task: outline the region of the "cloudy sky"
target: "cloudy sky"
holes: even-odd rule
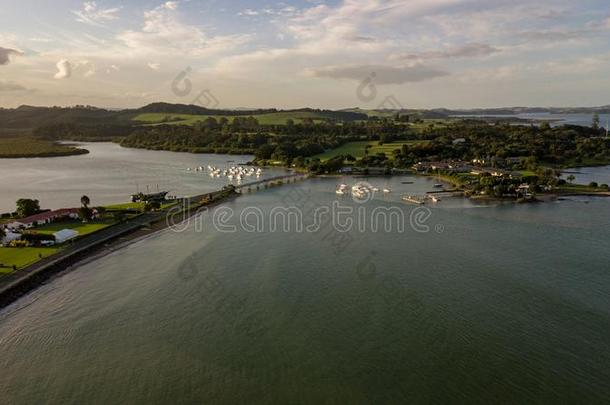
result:
[[[222,108],[257,107],[293,108],[306,106],[326,108],[401,106],[406,108],[526,106],[586,106],[610,104],[610,2],[606,0],[304,0],[293,1],[225,0],[130,1],[0,0],[0,106],[89,104],[106,107],[134,107],[157,101],[192,103]]]

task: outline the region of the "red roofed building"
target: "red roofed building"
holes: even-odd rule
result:
[[[75,219],[79,217],[79,209],[75,208],[64,208],[56,210],[44,212],[20,219],[14,221],[7,224],[7,228],[14,230],[26,228],[30,228],[34,226],[42,225],[50,223],[58,219],[64,219],[66,218]]]

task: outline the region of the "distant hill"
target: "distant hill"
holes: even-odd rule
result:
[[[319,120],[352,121],[363,120],[367,119],[366,114],[355,112],[326,110],[307,108],[286,110],[270,109],[252,109],[254,110],[242,109],[237,110],[229,109],[210,109],[195,105],[160,103],[153,103],[135,110],[137,113],[178,114],[198,116],[228,117],[239,116],[258,116],[270,114],[276,114],[289,119],[292,115],[297,119],[301,119],[306,117]]]
[[[21,106],[15,109],[0,109],[0,127],[4,129],[29,129],[38,127],[44,125],[67,123],[84,124],[89,125],[118,123],[127,119],[128,115],[125,111],[111,111],[90,107],[83,106],[71,107],[45,107]]]
[[[228,118],[253,116],[263,125],[284,125],[289,119],[296,123],[311,120],[315,122],[329,121],[336,122],[349,122],[366,120],[370,117],[390,117],[397,113],[421,119],[442,119],[454,115],[513,115],[523,113],[588,113],[610,114],[610,105],[595,107],[552,108],[542,107],[518,107],[475,109],[406,109],[396,110],[386,109],[368,110],[357,108],[338,110],[330,110],[309,108],[282,110],[273,108],[263,109],[211,109],[196,105],[176,104],[157,102],[135,109],[112,110],[86,106],[62,107],[39,107],[26,105],[11,109],[0,108],[0,136],[15,135],[31,132],[36,128],[53,126],[57,129],[63,126],[76,126],[80,128],[95,128],[94,132],[98,137],[115,136],[114,128],[121,127],[120,134],[124,133],[131,127],[154,124],[191,125],[198,121],[202,121],[210,117],[219,118],[224,117]]]

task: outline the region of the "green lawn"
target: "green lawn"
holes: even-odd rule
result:
[[[106,210],[109,211],[117,211],[133,209],[136,210],[142,210],[144,207],[144,203],[140,202],[131,202],[129,203],[117,204],[105,206]]]
[[[530,170],[522,170],[518,172],[524,177],[529,177],[536,176],[536,173]]]
[[[59,252],[60,248],[56,247],[43,247],[39,248],[29,247],[18,248],[4,247],[0,247],[0,264],[7,266],[10,268],[2,267],[0,269],[0,274],[7,274],[13,271],[11,266],[15,265],[19,270],[40,260],[40,254],[43,258]]]
[[[203,115],[160,113],[144,113],[136,116],[134,120],[144,123],[153,124],[169,124],[192,125],[198,121],[202,121],[210,117],[214,118],[218,120],[224,116],[220,115]],[[292,119],[296,124],[306,118],[311,118],[316,122],[323,121],[324,117],[314,112],[303,111],[301,112],[282,112],[262,114],[252,115],[263,125],[284,125],[288,119]],[[231,122],[235,117],[233,116],[225,116]],[[246,117],[249,115],[243,115],[242,117]]]
[[[404,144],[411,146],[418,144],[426,143],[430,141],[409,140],[411,141],[398,141],[379,145],[379,141],[365,141],[349,142],[335,149],[327,151],[321,154],[314,156],[314,158],[318,158],[322,161],[325,161],[339,155],[351,155],[360,160],[365,154],[365,150],[368,145],[372,146],[368,150],[369,155],[375,155],[378,153],[385,153],[388,158],[392,158],[392,152],[397,149],[401,149]]]
[[[143,211],[145,203],[139,202],[131,202],[129,203],[118,204],[110,205],[105,207],[107,211],[113,211],[132,210],[136,210]],[[176,201],[171,201],[171,200],[161,205],[161,209],[165,209],[173,206],[179,203]]]
[[[80,237],[97,231],[107,227],[112,224],[109,222],[99,222],[83,223],[79,221],[71,221],[69,222],[58,222],[45,225],[34,228],[32,228],[32,231],[42,234],[52,234],[58,231],[65,229],[71,229],[77,231]]]
[[[570,184],[568,183],[563,185],[556,187],[556,191],[562,192],[575,193],[589,193],[604,192],[608,192],[608,190],[604,188],[594,187],[590,187],[589,185],[575,184]]]

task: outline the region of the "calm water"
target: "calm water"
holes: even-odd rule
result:
[[[171,194],[181,196],[199,194],[219,189],[227,184],[227,179],[222,177],[213,179],[206,174],[186,171],[187,167],[208,166],[227,167],[252,160],[251,156],[216,155],[180,153],[123,148],[113,143],[79,143],[91,153],[84,155],[52,158],[0,159],[0,212],[9,212],[15,210],[15,201],[19,198],[34,198],[40,200],[42,208],[58,208],[79,206],[80,196],[85,194],[90,197],[93,205],[114,204],[128,202],[131,194],[141,191],[171,190]],[[278,172],[267,170],[267,176]]]
[[[491,117],[514,117],[524,119],[546,121],[550,121],[551,126],[569,125],[592,126],[593,114],[562,114],[540,113],[521,113],[523,114],[501,115],[494,115],[492,114],[484,116]],[[606,124],[610,119],[610,114],[600,114],[600,126],[606,128]],[[479,117],[482,115],[458,115],[458,117]]]
[[[588,184],[591,182],[596,182],[599,184],[610,184],[610,166],[601,166],[599,167],[591,167],[573,168],[564,173],[562,178],[566,179],[571,173],[575,178],[574,182],[578,184]]]
[[[180,234],[166,231],[88,263],[55,280],[0,312],[0,391],[3,403],[261,403],[351,404],[444,403],[603,403],[610,395],[610,271],[610,199],[593,199],[533,205],[475,206],[464,200],[443,199],[416,231],[409,226],[403,231],[377,232],[354,229],[346,233],[271,232],[266,221],[261,232],[221,232],[213,229],[211,212]],[[258,206],[266,219],[277,205],[328,206],[337,201],[358,211],[396,205],[409,223],[415,207],[397,202],[399,192],[421,192],[432,188],[430,179],[368,179],[375,185],[393,187],[394,195],[360,204],[334,194],[337,179],[318,179],[244,196],[222,206],[237,213],[224,225],[236,224],[243,209]]]

